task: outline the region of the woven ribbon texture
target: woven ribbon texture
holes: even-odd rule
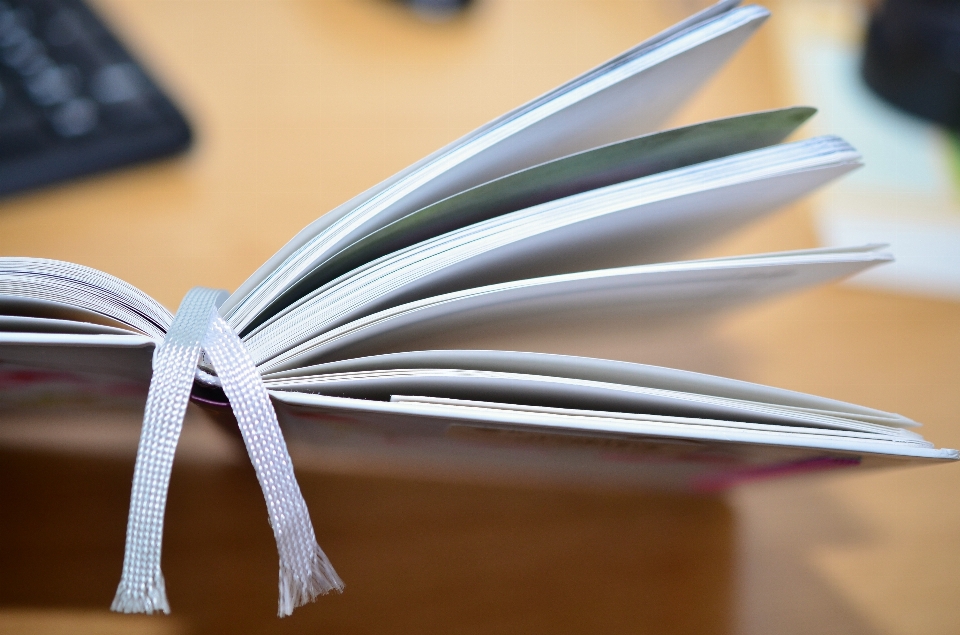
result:
[[[290,615],[294,608],[314,599],[319,594],[342,589],[343,584],[318,545],[305,502],[300,491],[272,403],[253,362],[238,336],[216,311],[226,292],[199,287],[190,291],[184,299],[165,338],[155,351],[153,369],[135,466],[122,577],[111,609],[127,613],[170,612],[161,567],[163,519],[173,460],[201,353],[205,351],[229,400],[264,495],[279,554],[279,616]]]

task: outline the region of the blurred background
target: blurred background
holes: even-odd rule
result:
[[[747,486],[720,498],[561,487],[539,482],[469,481],[342,464],[320,464],[292,448],[320,541],[348,585],[343,596],[322,598],[280,622],[274,616],[276,555],[253,472],[233,441],[198,411],[190,410],[171,485],[163,559],[173,616],[154,618],[112,615],[107,611],[119,578],[129,489],[141,415],[139,401],[106,409],[3,411],[0,419],[0,633],[438,632],[484,633],[953,633],[960,615],[955,596],[960,565],[960,473],[954,466],[797,479]],[[0,198],[0,254],[65,259],[115,274],[173,308],[195,284],[232,289],[315,217],[483,123],[596,65],[708,4],[694,0],[475,0],[461,12],[380,0],[94,0],[91,4],[188,118],[194,141],[183,155]],[[712,256],[888,241],[899,263],[839,286],[804,292],[703,323],[647,330],[624,315],[477,329],[453,341],[420,342],[423,347],[497,348],[587,355],[677,367],[804,391],[905,414],[926,424],[922,434],[942,447],[960,447],[960,217],[956,137],[950,130],[900,110],[867,87],[859,72],[870,13],[882,7],[849,0],[764,2],[774,13],[767,26],[671,121],[671,126],[800,103],[822,108],[800,134],[841,134],[864,153],[867,166],[838,185],[695,255]]]

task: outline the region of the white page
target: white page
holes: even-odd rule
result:
[[[261,365],[263,373],[295,369],[322,362],[374,354],[395,348],[419,336],[454,333],[479,324],[508,324],[511,320],[614,311],[634,318],[674,320],[692,316],[698,317],[779,294],[842,278],[891,260],[890,255],[857,248],[847,252],[814,250],[784,254],[649,265],[569,274],[503,283],[436,296],[390,308],[353,321],[318,335]]]
[[[502,281],[608,265],[610,259],[648,261],[714,238],[801,196],[859,165],[859,155],[840,139],[824,137],[751,152],[630,181],[536,206],[438,237],[379,260],[323,288],[279,314],[243,338],[257,365],[327,330],[376,311],[436,294]]]
[[[0,362],[59,371],[93,373],[129,379],[148,381],[152,374],[152,357],[156,342],[151,338],[140,335],[71,334],[49,333],[26,333],[0,332]]]
[[[514,429],[536,429],[577,433],[587,436],[617,435],[623,437],[658,438],[707,442],[711,447],[729,444],[752,446],[765,446],[875,454],[884,456],[936,460],[958,460],[958,451],[950,449],[933,449],[910,443],[820,435],[781,433],[753,430],[736,430],[717,426],[668,423],[657,421],[629,421],[613,418],[567,416],[543,412],[527,412],[489,408],[474,408],[440,404],[371,401],[295,392],[271,391],[271,395],[280,405],[281,418],[287,420],[284,406],[310,409],[312,422],[324,414],[337,415],[341,428],[350,421],[349,415],[371,415],[370,420],[382,421],[381,428],[395,430],[398,435],[405,429],[423,428],[431,424],[441,433],[457,425]],[[667,465],[657,462],[654,470],[663,470]],[[628,469],[639,469],[640,465],[630,464]],[[499,447],[493,452],[503,452]]]
[[[129,326],[106,317],[99,313],[75,307],[63,302],[57,302],[30,297],[7,295],[0,294],[0,315],[11,317],[49,319],[104,326],[130,330]],[[0,281],[0,286],[4,285]]]
[[[806,409],[848,417],[884,421],[891,425],[917,425],[910,420],[899,415],[823,397],[701,373],[635,363],[564,355],[508,351],[436,350],[396,353],[327,363],[300,370],[282,372],[267,377],[294,378],[306,371],[312,375],[394,369],[447,368],[572,378],[607,383],[646,387],[776,405],[783,408]]]
[[[385,400],[396,394],[411,394],[469,400],[526,404],[600,411],[644,413],[696,418],[718,419],[779,425],[795,425],[869,432],[884,431],[910,438],[917,438],[912,432],[849,419],[803,412],[776,406],[721,397],[638,386],[561,377],[492,371],[417,368],[338,373],[281,379],[264,379],[267,389],[317,393],[344,397]]]
[[[778,144],[816,112],[813,108],[795,107],[754,113],[705,122],[650,134],[584,151],[519,171],[458,193],[410,214],[362,238],[333,255],[295,283],[240,333],[244,334],[297,300],[346,273],[379,258],[445,233],[539,204],[610,185]]]
[[[382,189],[369,199],[328,223],[321,220],[324,229],[318,233],[309,228],[295,238],[292,246],[276,257],[258,270],[224,305],[222,312],[234,328],[241,330],[277,296],[327,258],[358,239],[418,209],[463,190],[538,163],[652,131],[723,64],[770,14],[765,8],[751,6],[726,11],[696,27],[680,31],[650,47],[643,45],[504,117],[476,134],[469,135]]]
[[[0,315],[0,332],[33,333],[91,334],[123,335],[132,333],[131,331],[120,328],[93,323],[69,320],[34,317],[27,317],[4,315]]]
[[[576,85],[604,72],[624,59],[637,55],[669,38],[728,12],[740,4],[740,0],[720,0],[720,1],[641,43],[635,47],[549,92],[485,124],[427,156],[323,215],[301,231],[263,265],[224,303],[221,311],[225,314],[232,312],[236,304],[282,264],[287,258],[336,221],[417,170],[444,157],[459,146],[482,135],[506,121],[549,100],[555,96],[570,89]]]
[[[5,303],[15,310],[29,304],[54,310],[57,303],[61,304],[60,311],[67,315],[85,312],[98,315],[161,340],[174,317],[168,310],[146,294],[123,280],[97,270],[73,263],[46,259],[0,257],[0,311]],[[58,314],[34,314],[35,317],[47,317],[62,318]]]
[[[868,432],[796,426],[784,426],[711,419],[699,419],[658,415],[607,412],[500,403],[405,395],[392,395],[390,401],[396,403],[422,403],[525,412],[542,413],[566,416],[611,419],[630,421],[657,422],[719,427],[796,434],[826,435],[851,438],[892,440],[919,445],[925,447],[934,447],[931,443],[922,439],[919,435],[907,436],[899,434],[891,434],[886,430]]]

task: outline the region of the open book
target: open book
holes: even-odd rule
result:
[[[804,394],[689,372],[622,362],[520,352],[459,350],[401,352],[405,342],[424,333],[449,332],[477,323],[600,307],[670,319],[723,309],[851,275],[892,259],[878,245],[787,252],[695,261],[674,261],[691,249],[789,203],[860,165],[858,152],[834,135],[782,143],[814,110],[795,108],[757,113],[659,132],[651,132],[737,50],[769,15],[764,8],[723,1],[537,99],[485,125],[321,217],[295,237],[223,303],[218,312],[240,336],[262,377],[289,437],[314,443],[320,448],[383,458],[477,466],[520,465],[583,476],[604,475],[650,485],[712,489],[756,477],[822,468],[957,459],[956,451],[936,449],[910,429],[918,424],[903,416]],[[162,305],[119,279],[75,264],[9,256],[0,260],[0,371],[9,374],[25,367],[57,372],[32,374],[37,382],[67,374],[149,380],[154,347],[162,340],[174,317]],[[204,404],[226,403],[217,386],[205,386],[200,372],[193,397]]]
[[[151,382],[134,479],[123,576],[113,607],[121,611],[169,611],[160,566],[163,511],[175,448],[188,397],[217,412],[233,412],[262,485],[280,556],[280,614],[342,584],[320,550],[281,435],[316,449],[320,460],[346,456],[387,465],[430,466],[479,473],[519,471],[558,475],[581,482],[605,479],[659,487],[713,491],[750,480],[818,470],[957,460],[957,450],[937,449],[913,430],[918,424],[901,415],[781,389],[679,370],[607,360],[509,351],[471,350],[411,350],[406,344],[425,334],[456,334],[467,326],[599,309],[670,321],[720,310],[854,274],[892,259],[878,244],[692,261],[682,259],[688,251],[778,209],[861,165],[858,151],[834,135],[784,142],[814,111],[799,107],[756,113],[654,133],[664,119],[723,64],[769,15],[765,9],[726,0],[713,6],[623,54],[465,136],[325,215],[297,235],[231,295],[197,287],[187,295],[176,316],[138,289],[110,275],[71,263],[20,257],[0,257],[0,400],[26,402],[49,386],[111,393],[112,382]]]

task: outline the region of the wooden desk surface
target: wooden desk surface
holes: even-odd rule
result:
[[[195,412],[187,427],[196,431],[174,473],[164,565],[175,613],[172,618],[128,618],[105,613],[119,574],[128,491],[139,412],[117,412],[94,419],[69,413],[4,415],[6,428],[67,429],[73,424],[109,431],[97,454],[69,454],[31,446],[4,435],[0,456],[0,632],[360,632],[953,633],[960,618],[960,469],[954,466],[800,480],[745,488],[722,500],[617,492],[577,492],[503,484],[435,483],[376,475],[305,473],[300,477],[324,544],[348,584],[345,596],[323,599],[280,623],[273,617],[275,556],[251,471]],[[101,0],[96,3],[180,100],[196,125],[198,144],[187,156],[0,201],[0,253],[65,259],[102,269],[133,283],[173,309],[191,285],[234,288],[300,228],[323,212],[465,132],[684,17],[698,2],[587,0],[482,0],[466,18],[442,25],[421,23],[397,6],[379,0],[223,1]],[[820,289],[752,308],[696,331],[648,336],[626,320],[567,332],[549,328],[467,334],[463,345],[583,354],[677,366],[801,390],[907,414],[925,423],[924,435],[941,446],[960,448],[960,305],[835,287]],[[788,104],[773,31],[769,25],[675,120],[682,123]],[[806,247],[816,244],[806,208],[798,205],[711,248],[710,253],[742,253]]]

